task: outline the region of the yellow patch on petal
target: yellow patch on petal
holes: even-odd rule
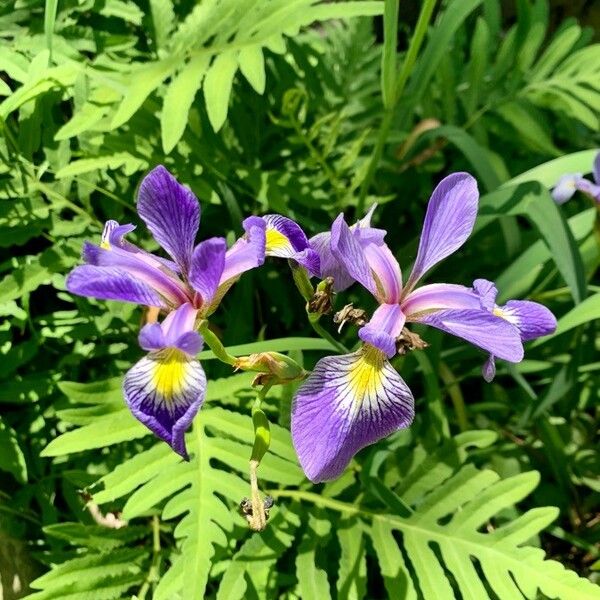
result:
[[[495,307],[492,312],[496,316],[506,319],[506,316],[503,311],[499,307]]]
[[[111,249],[110,243],[106,240],[102,240],[100,244],[100,247],[104,249],[109,250]]]
[[[382,390],[384,373],[383,369],[385,360],[385,356],[383,352],[373,346],[365,345],[360,359],[352,366],[348,374],[348,384],[351,390],[351,393],[357,402],[361,402],[366,397],[374,399],[378,393]]]
[[[284,250],[288,250],[292,249],[291,245],[287,237],[277,230],[273,228],[266,228],[266,253],[275,252]]]
[[[160,351],[157,355],[152,379],[153,385],[159,394],[166,400],[170,399],[180,394],[185,386],[186,366],[189,361],[185,354],[180,350],[173,348],[168,348]]]

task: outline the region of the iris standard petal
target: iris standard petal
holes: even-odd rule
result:
[[[480,297],[470,288],[461,285],[453,284],[429,284],[420,287],[411,292],[402,302],[402,309],[408,318],[418,318],[419,315],[423,315],[436,311],[450,309],[478,309],[482,308]]]
[[[396,354],[396,341],[404,326],[406,318],[398,304],[381,304],[375,311],[369,322],[359,330],[359,336],[361,340],[381,350],[390,358]]]
[[[510,300],[505,305],[494,309],[494,314],[503,318],[515,326],[518,330],[523,342],[543,336],[548,335],[556,330],[557,324],[556,318],[549,309],[538,303],[532,301]]]
[[[151,171],[143,180],[140,186],[137,205],[138,212],[156,240],[169,254],[180,267],[183,273],[188,273],[200,219],[200,206],[198,200],[190,189],[180,184],[169,172],[166,168],[161,165]]]
[[[473,283],[473,290],[480,298],[482,308],[489,310],[493,310],[496,305],[496,300],[498,291],[494,283],[485,279],[476,279]]]
[[[106,249],[84,241],[82,256],[88,264],[103,267],[113,267],[128,273],[133,277],[139,280],[155,290],[170,303],[176,306],[190,300],[183,284],[174,273],[170,274],[157,264],[153,265],[136,254],[116,247]]]
[[[450,175],[443,179],[435,189],[429,201],[419,245],[417,256],[405,293],[411,290],[420,278],[436,264],[454,252],[462,246],[471,233],[475,222],[477,212],[479,196],[476,180],[470,174],[458,172]]]
[[[225,265],[226,243],[224,238],[219,238],[215,237],[201,242],[195,249],[193,254],[189,276],[189,282],[195,290],[201,297],[201,306],[210,306],[219,284]]]
[[[328,277],[333,278],[333,287],[336,292],[340,292],[348,288],[354,283],[354,279],[348,272],[346,268],[334,255],[331,250],[331,232],[328,231],[317,234],[310,239],[311,247],[319,254],[320,270],[319,278],[324,279]]]
[[[551,193],[553,200],[558,204],[563,204],[573,197],[576,191],[578,182],[583,178],[582,174],[578,173],[566,174],[561,177],[553,189]]]
[[[341,213],[333,223],[331,233],[331,250],[334,256],[344,267],[353,279],[360,283],[376,297],[379,297],[377,286],[364,252],[359,242],[354,236],[345,221]]]
[[[368,264],[375,278],[378,291],[378,297],[387,303],[396,303],[400,300],[402,289],[402,279],[401,270],[398,262],[386,244],[383,243],[378,245],[369,242],[364,248],[364,254]]]
[[[69,292],[83,296],[106,300],[114,300],[162,308],[167,308],[166,303],[152,287],[120,269],[112,267],[102,267],[91,265],[82,265],[74,268],[67,278],[66,287]]]
[[[463,339],[499,358],[516,363],[521,361],[523,357],[523,348],[520,336],[516,328],[505,320],[482,309],[477,310],[445,310],[425,315],[411,320],[432,326]]]
[[[366,345],[359,351],[346,355],[321,359],[307,380],[298,390],[293,402],[291,422],[292,439],[302,467],[310,481],[319,482],[334,479],[340,475],[353,457],[360,449],[381,439],[397,430],[408,427],[414,418],[414,399],[407,385],[378,349]]]
[[[123,389],[126,401],[133,415],[159,437],[165,441],[184,459],[188,459],[184,437],[186,431],[203,402],[206,389],[206,377],[199,362],[177,348],[166,348],[159,351],[151,352],[132,367],[127,373],[124,380]]]
[[[267,256],[270,256],[293,259],[306,268],[312,275],[316,276],[320,275],[319,256],[310,245],[309,241],[304,232],[297,223],[290,219],[277,214],[269,214],[262,217],[266,224],[265,234],[266,238],[265,251]]]

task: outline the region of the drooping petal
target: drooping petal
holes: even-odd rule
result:
[[[221,278],[225,266],[226,242],[224,238],[219,238],[215,237],[202,242],[194,249],[189,277],[189,281],[193,288],[201,295],[201,306],[209,306],[213,299]]]
[[[404,326],[406,318],[398,304],[381,304],[375,311],[369,322],[359,330],[359,336],[361,340],[381,350],[390,358],[396,354],[396,341]]]
[[[248,270],[255,268],[263,264],[265,257],[266,235],[266,223],[259,217],[248,217],[243,224],[245,232],[245,236],[237,240],[231,248],[226,252],[224,269],[220,279],[220,285],[230,280],[235,279]]]
[[[576,189],[594,199],[597,199],[600,194],[600,186],[593,183],[585,178],[582,178],[576,182]]]
[[[134,253],[115,247],[107,249],[94,245],[85,241],[82,254],[84,259],[88,264],[103,267],[113,267],[128,273],[133,277],[155,290],[170,303],[176,306],[189,300],[187,292],[184,285],[174,274],[170,275],[157,264],[153,266]]]
[[[133,415],[159,437],[165,441],[184,459],[188,459],[184,437],[186,431],[203,402],[206,389],[206,378],[200,363],[177,348],[166,348],[162,350],[151,352],[132,367],[127,373],[124,380],[123,389],[126,401]]]
[[[334,479],[340,475],[353,457],[360,449],[381,439],[397,430],[408,427],[414,418],[414,400],[409,388],[381,351],[366,345],[359,351],[346,355],[321,359],[310,376],[297,392],[293,402],[291,423],[292,439],[302,467],[310,481],[319,482]]]
[[[476,180],[470,174],[458,172],[450,175],[443,179],[435,189],[429,201],[419,245],[417,256],[405,293],[411,290],[420,278],[436,264],[454,252],[463,245],[473,229],[477,212],[479,196]]]
[[[521,361],[523,357],[523,346],[517,329],[505,320],[487,311],[480,309],[478,310],[445,310],[421,316],[411,320],[429,325],[461,338],[494,355],[499,358],[516,363]]]
[[[557,324],[556,319],[550,310],[538,303],[531,301],[510,300],[505,305],[494,309],[494,314],[503,318],[515,326],[518,330],[521,337],[522,341],[526,341],[550,334],[555,331]]]
[[[482,376],[487,383],[491,383],[495,377],[496,373],[495,358],[494,356],[490,354],[485,362],[482,367]]]
[[[167,308],[166,303],[152,287],[120,269],[112,267],[101,267],[90,265],[82,265],[75,268],[68,276],[66,282],[66,287],[69,292],[83,296],[106,300],[114,300],[162,308]]]
[[[371,243],[364,246],[364,254],[368,264],[375,278],[379,298],[386,303],[396,303],[400,300],[402,289],[402,279],[401,270],[398,262],[386,244],[383,243],[378,245]]]
[[[560,178],[551,193],[552,197],[557,204],[563,204],[573,197],[577,190],[578,182],[583,179],[582,173],[574,173],[572,174],[565,174]]]
[[[420,315],[424,315],[431,312],[448,309],[478,309],[482,308],[481,300],[478,294],[471,289],[461,285],[453,284],[429,284],[420,287],[412,291],[401,303],[402,308],[407,317],[411,319],[416,319]]]
[[[317,253],[311,246],[304,232],[297,223],[288,218],[275,214],[269,214],[262,217],[266,224],[266,242],[265,251],[267,256],[270,256],[293,259],[303,266],[313,275],[317,276],[320,274],[319,257]]]
[[[138,212],[156,240],[169,254],[180,267],[183,273],[188,273],[200,219],[200,206],[198,200],[190,189],[180,184],[169,172],[166,168],[161,165],[155,168],[145,177],[140,186],[137,205]]]
[[[184,333],[175,341],[174,346],[180,350],[191,356],[195,356],[202,350],[203,344],[203,338],[197,331],[189,331]]]
[[[141,348],[147,351],[159,350],[165,348],[167,345],[162,326],[158,323],[153,323],[147,324],[140,330],[138,337],[138,341]]]
[[[352,278],[360,283],[376,297],[378,297],[378,289],[363,249],[344,220],[343,214],[340,214],[333,223],[331,233],[331,250],[335,258],[341,263]]]

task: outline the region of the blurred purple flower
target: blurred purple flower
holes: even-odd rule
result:
[[[483,284],[476,289],[454,284],[429,284],[418,287],[418,283],[431,268],[461,247],[471,233],[476,217],[479,196],[475,179],[467,173],[455,173],[445,178],[435,189],[429,202],[416,260],[411,274],[404,286],[399,264],[383,240],[375,236],[372,241],[363,241],[348,227],[341,214],[333,223],[330,240],[331,262],[337,261],[351,278],[369,290],[379,303],[370,321],[358,331],[364,345],[359,351],[345,356],[322,358],[295,396],[292,412],[292,437],[302,466],[311,481],[322,481],[338,477],[358,450],[411,423],[414,413],[414,398],[405,383],[388,361],[397,351],[398,340],[407,322],[426,324],[462,338],[496,357],[517,363],[523,359],[522,341],[548,333],[555,328],[554,318],[545,308],[533,303],[510,303],[499,309],[495,304],[495,288],[484,293]],[[325,244],[321,251],[322,265],[327,251]],[[493,357],[485,375],[490,375]]]
[[[590,197],[595,201],[600,202],[600,151],[594,161],[592,171],[594,182],[585,179],[581,173],[564,174],[558,181],[552,190],[552,196],[557,204],[563,204],[573,197],[576,191],[580,191]]]

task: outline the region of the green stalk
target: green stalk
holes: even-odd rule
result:
[[[382,155],[393,119],[395,107],[401,97],[409,77],[413,70],[415,62],[424,39],[437,0],[424,0],[420,15],[403,64],[399,72],[395,87],[393,100],[386,109],[379,130],[378,135],[368,168],[367,173],[361,185],[357,207],[357,215],[362,215],[365,210],[366,197]]]
[[[207,320],[200,321],[199,330],[204,340],[214,354],[217,359],[226,364],[233,366],[236,364],[236,358],[227,352],[224,346],[218,338],[209,328],[209,324]]]

